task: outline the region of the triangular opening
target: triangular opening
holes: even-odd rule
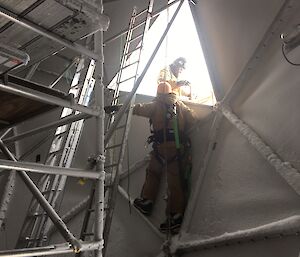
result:
[[[182,97],[182,100],[187,100],[194,102],[209,105],[214,105],[216,101],[202,50],[189,4],[185,1],[169,31],[167,36],[161,46],[138,89],[137,93],[145,95],[156,96],[157,80],[160,70],[173,62],[177,57],[184,57],[187,61],[186,68],[179,78],[181,80],[188,80],[191,84],[191,90],[192,96],[191,100],[186,97]],[[151,55],[173,14],[179,4],[175,4],[160,14],[151,27],[147,34],[144,44],[139,71],[140,73],[144,68],[146,63]],[[128,83],[124,83],[120,85],[120,91],[131,91],[133,86],[133,82],[128,81]],[[114,78],[108,87],[114,88],[114,84],[117,78]],[[124,71],[122,77],[127,78],[131,76]],[[136,56],[132,55],[129,59],[136,59]],[[187,92],[190,90],[187,86],[186,90]],[[132,72],[128,70],[127,73]]]

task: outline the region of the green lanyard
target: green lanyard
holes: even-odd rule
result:
[[[178,127],[177,116],[176,114],[173,118],[173,126],[175,139],[176,149],[180,149],[180,143],[179,134]]]

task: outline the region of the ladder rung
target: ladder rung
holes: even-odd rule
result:
[[[118,130],[123,129],[127,126],[125,125],[123,125],[121,126],[117,127],[116,126],[115,131]],[[107,132],[107,131],[106,130],[106,132]]]
[[[105,169],[108,168],[114,167],[118,166],[118,163],[113,163],[115,164],[108,165],[104,167]]]
[[[32,238],[26,237],[24,238],[20,241],[31,242],[42,241],[40,240],[42,239],[39,238],[35,239],[37,238]],[[43,240],[44,241],[48,240],[47,239],[45,236],[42,240]]]
[[[117,99],[121,97],[119,94],[118,96],[114,97],[113,96],[112,102]],[[113,104],[112,103],[112,105],[113,105]]]
[[[128,43],[131,43],[140,38],[143,37],[143,34],[140,34],[135,37],[129,40]]]
[[[62,191],[61,190],[49,189],[50,190],[46,190],[40,193],[44,194],[42,195],[46,194],[57,191],[58,192]]]
[[[146,12],[148,12],[148,8],[145,9],[138,13],[134,16],[136,18],[145,13]]]
[[[113,101],[123,97],[127,95],[120,95],[115,97],[111,100]]]
[[[106,148],[106,150],[119,147],[123,145],[122,144],[118,144],[116,145],[110,146]]]
[[[45,216],[48,214],[45,212],[41,213],[34,213],[29,215],[29,217],[36,217]]]
[[[63,151],[64,149],[65,148],[60,148],[62,149],[59,149],[55,151],[49,152],[49,155],[54,155],[58,153]]]
[[[72,89],[76,87],[82,87],[82,85],[78,83],[79,84],[77,84],[73,86],[69,88]]]
[[[94,236],[94,233],[83,233],[83,236]]]
[[[140,46],[136,48],[135,49],[130,51],[131,52],[126,53],[125,56],[127,56],[136,51],[142,48],[142,46]]]
[[[123,68],[120,69],[123,70],[135,64],[139,63],[139,61],[135,61],[137,62],[134,62],[128,65],[123,67]]]
[[[136,76],[131,76],[133,77],[130,77],[124,80],[119,82],[119,84],[123,83],[134,78],[136,78]]]
[[[116,130],[118,130],[126,127],[126,125],[124,125],[117,127]]]
[[[143,20],[143,21],[137,24],[133,27],[130,29],[132,31],[138,28],[146,23],[146,20]]]
[[[60,137],[64,134],[66,134],[67,130],[64,131],[59,133],[57,133],[56,132],[55,137]],[[64,124],[63,126],[65,126]]]

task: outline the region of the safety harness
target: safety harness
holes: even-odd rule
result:
[[[179,145],[180,145],[179,140],[179,135],[177,122],[177,118],[175,118],[177,115],[177,107],[175,102],[174,104],[170,105],[169,104],[165,104],[166,111],[165,120],[165,124],[168,124],[171,119],[173,119],[173,126],[176,122],[176,126],[172,128],[167,128],[158,130],[154,130],[153,127],[153,123],[151,119],[149,120],[150,126],[150,130],[151,134],[148,138],[147,143],[150,144],[152,143],[152,146],[155,157],[160,163],[160,164],[164,166],[176,160],[178,160],[178,155],[173,156],[169,159],[167,159],[158,152],[158,146],[166,142],[175,141],[176,143],[176,149],[177,147],[177,140]]]
[[[178,161],[180,177],[182,188],[185,195],[186,200],[188,199],[190,188],[190,178],[192,165],[191,158],[191,144],[190,140],[184,133],[180,133],[178,121],[179,108],[177,111],[177,106],[175,102],[173,105],[165,104],[166,111],[165,120],[165,129],[155,130],[153,128],[152,119],[149,120],[150,124],[150,130],[151,134],[148,138],[147,142],[150,144],[152,143],[153,152],[155,157],[162,166],[166,166],[175,161]],[[172,141],[176,143],[177,154],[169,159],[166,160],[165,156],[161,155],[158,150],[158,145]],[[166,125],[172,122],[172,128],[167,128]]]

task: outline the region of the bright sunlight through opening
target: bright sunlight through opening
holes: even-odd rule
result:
[[[183,57],[187,59],[186,68],[177,80],[186,80],[190,82],[191,88],[191,101],[194,102],[209,105],[214,105],[216,101],[205,61],[195,26],[189,5],[186,0],[178,14],[157,54],[147,72],[137,91],[140,94],[155,96],[157,87],[157,80],[160,70],[173,62],[177,57]],[[166,27],[176,9],[179,4],[175,4],[160,14],[147,33],[144,43],[139,70],[139,75],[144,68]],[[120,85],[120,91],[131,91],[133,84],[132,80]],[[123,71],[122,77],[126,78],[130,77],[133,71]],[[116,81],[115,77],[110,84],[108,88],[113,88]],[[127,62],[130,63],[132,59],[138,58],[132,54]],[[186,96],[181,100],[189,100]]]

